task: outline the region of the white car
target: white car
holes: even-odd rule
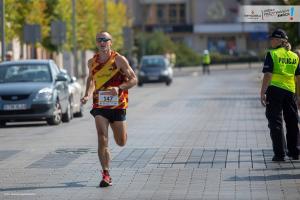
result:
[[[82,98],[83,94],[83,89],[81,85],[78,82],[75,76],[71,77],[65,70],[60,70],[64,73],[65,77],[67,80],[69,91],[69,99],[71,106],[71,111],[74,117],[81,117],[83,116],[82,105],[80,99]]]

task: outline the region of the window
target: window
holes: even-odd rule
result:
[[[177,22],[177,18],[178,14],[177,10],[177,6],[176,4],[172,4],[170,5],[169,6],[169,20],[170,24],[176,24]]]
[[[214,52],[218,52],[222,54],[231,54],[229,55],[235,54],[237,50],[236,41],[235,37],[227,36],[229,37],[209,37],[208,40],[208,47],[209,51]]]
[[[156,7],[156,24],[185,24],[186,22],[186,5],[184,4],[157,4]],[[150,6],[149,6],[145,8],[148,9],[150,9]],[[149,10],[148,10],[149,13],[151,11]]]
[[[51,82],[51,76],[48,65],[42,64],[21,64],[17,65],[7,65],[2,67],[3,69],[3,76],[0,81],[1,83],[8,82]]]
[[[183,24],[184,23],[186,22],[185,18],[186,16],[186,12],[184,3],[183,5],[182,3],[179,7],[179,23]]]
[[[157,5],[157,18],[158,22],[162,23],[166,23],[166,18],[165,14],[166,6],[161,4]]]

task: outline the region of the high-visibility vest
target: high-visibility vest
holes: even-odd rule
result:
[[[274,67],[273,68],[272,77],[270,85],[272,85],[289,91],[295,93],[295,72],[299,63],[299,58],[296,54],[291,51],[289,51],[282,47],[275,49],[269,51],[271,55],[273,62]]]
[[[208,54],[204,54],[203,57],[203,64],[210,64],[211,60],[210,59],[210,55]]]

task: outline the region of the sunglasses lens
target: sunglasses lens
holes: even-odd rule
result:
[[[109,38],[96,38],[96,41],[99,42],[106,42],[110,40]]]

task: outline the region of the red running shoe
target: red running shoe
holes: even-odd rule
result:
[[[112,186],[112,180],[109,174],[107,173],[102,172],[102,179],[99,185],[99,187],[105,187]]]

